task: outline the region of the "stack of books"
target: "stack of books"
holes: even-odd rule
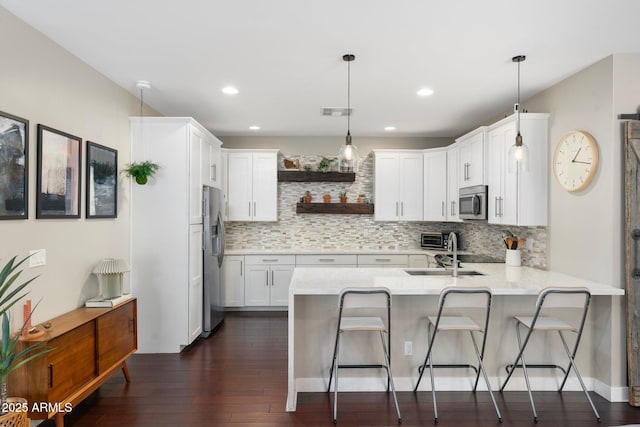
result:
[[[113,307],[118,305],[130,299],[131,299],[131,294],[125,294],[116,297],[108,298],[104,298],[100,296],[90,299],[85,302],[85,307]]]

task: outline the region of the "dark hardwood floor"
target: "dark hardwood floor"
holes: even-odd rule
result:
[[[128,362],[132,383],[126,384],[120,374],[108,382],[65,417],[65,425],[69,427],[96,426],[111,427],[146,426],[332,426],[331,402],[327,393],[301,393],[298,398],[298,410],[294,413],[285,412],[287,385],[287,319],[283,313],[229,313],[221,330],[208,339],[201,341],[181,354],[161,355],[136,354]],[[583,395],[578,392],[538,392],[533,395],[538,405],[539,423],[533,423],[526,392],[495,393],[505,421],[499,425],[487,393],[455,392],[440,392],[438,396],[440,419],[438,427],[492,426],[519,427],[598,426],[605,427],[640,423],[640,408],[634,408],[625,403],[610,403],[594,394],[593,399],[602,417],[602,423],[597,423]],[[397,426],[391,397],[385,393],[341,393],[339,403],[338,426]],[[400,392],[398,398],[403,417],[402,426],[434,426],[430,392]],[[54,427],[50,419],[43,426]]]

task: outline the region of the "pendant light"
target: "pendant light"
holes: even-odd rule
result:
[[[516,122],[516,135],[514,144],[511,147],[508,154],[508,170],[510,173],[523,172],[527,172],[529,168],[529,158],[527,146],[523,143],[523,139],[520,130],[520,65],[527,57],[523,55],[519,55],[512,58],[512,62],[517,63],[518,72],[517,85],[517,102],[514,106],[514,109],[517,115]]]
[[[358,164],[358,152],[356,146],[352,144],[352,138],[350,132],[350,118],[351,114],[350,99],[350,63],[355,60],[355,55],[351,54],[345,54],[343,57],[343,61],[347,62],[348,71],[347,100],[347,116],[348,120],[347,133],[345,143],[340,150],[338,159],[339,169],[340,172],[357,172]]]

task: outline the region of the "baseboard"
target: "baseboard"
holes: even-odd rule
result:
[[[382,376],[365,376],[352,377],[341,375],[339,381],[341,391],[386,391],[386,378]],[[628,399],[628,389],[624,387],[612,387],[590,377],[582,377],[588,390],[596,393],[611,402],[622,402]],[[475,377],[435,377],[435,388],[439,391],[468,391],[472,389]],[[296,378],[296,392],[327,392],[328,378]],[[531,386],[534,391],[557,391],[560,385],[561,378],[529,376]],[[417,377],[394,377],[396,391],[413,391]],[[513,376],[504,391],[526,391],[525,378]],[[564,391],[582,391],[581,387],[576,377],[568,379]],[[489,381],[493,391],[497,391],[505,378],[490,377]],[[425,375],[420,384],[419,391],[431,391],[431,385],[429,377]],[[484,391],[488,389],[481,377],[477,390]]]

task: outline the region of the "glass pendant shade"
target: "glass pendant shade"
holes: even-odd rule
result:
[[[522,137],[518,131],[518,135],[516,137],[516,142],[510,147],[508,155],[508,173],[525,172],[529,172],[529,155],[527,146],[522,142]]]
[[[341,147],[338,158],[339,171],[345,173],[357,172],[358,166],[359,155],[356,146],[352,144],[351,139],[350,133],[348,133],[346,139],[346,143]]]

